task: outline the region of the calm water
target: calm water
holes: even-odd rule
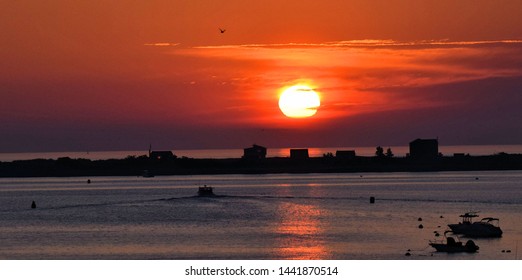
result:
[[[0,259],[365,259],[520,259],[518,247],[522,245],[522,171],[495,172],[395,173],[266,175],[174,176],[149,178],[127,177],[51,178],[0,178]],[[474,239],[481,248],[477,254],[455,254],[435,253],[427,241],[435,238],[434,231],[443,232],[447,224],[459,221],[459,215],[468,210],[479,210],[482,217],[490,216],[499,217],[504,236],[498,239]],[[217,198],[194,197],[198,186],[204,184],[214,185]],[[376,204],[369,204],[369,196],[376,196]],[[37,204],[37,209],[29,209],[33,199]],[[412,257],[404,256],[408,249],[412,250]],[[512,253],[501,253],[509,249]]]

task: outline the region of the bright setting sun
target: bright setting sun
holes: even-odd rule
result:
[[[294,85],[283,90],[279,98],[279,107],[283,114],[291,118],[303,118],[310,117],[316,114],[317,110],[320,105],[320,98],[318,93],[313,90],[310,86],[304,85]]]

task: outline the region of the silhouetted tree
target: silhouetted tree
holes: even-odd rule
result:
[[[379,147],[376,147],[376,151],[375,153],[377,157],[383,157],[384,155],[384,151],[382,147],[381,146],[377,146]]]
[[[386,152],[386,157],[393,157],[394,155],[391,149],[392,148],[388,148]]]

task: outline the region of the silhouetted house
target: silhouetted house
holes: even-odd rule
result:
[[[308,149],[290,149],[290,158],[293,159],[307,159],[309,158],[309,154]]]
[[[439,154],[438,147],[438,139],[417,139],[409,143],[409,153],[410,157],[417,159],[432,159],[437,158]]]
[[[337,151],[336,152],[336,158],[345,159],[354,159],[356,156],[355,150],[339,150]]]
[[[254,144],[252,147],[244,149],[244,153],[243,158],[246,159],[262,159],[266,158],[267,150],[266,148],[261,146],[257,145]]]
[[[177,157],[171,152],[173,151],[150,151],[149,154],[149,159],[154,160],[163,160],[174,159]]]

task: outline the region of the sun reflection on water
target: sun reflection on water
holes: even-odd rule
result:
[[[322,210],[316,206],[312,205],[307,205],[290,202],[283,202],[278,207],[278,213],[280,213],[280,221],[275,230],[280,236],[280,244],[277,248],[278,257],[284,259],[326,259],[330,254],[322,239],[323,231],[320,224],[320,217],[324,214]]]

